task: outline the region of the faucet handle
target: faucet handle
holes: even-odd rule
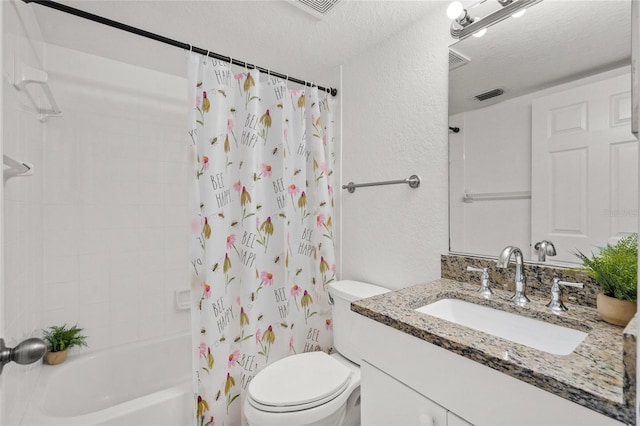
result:
[[[559,313],[569,310],[564,304],[562,300],[563,291],[561,286],[567,286],[579,288],[583,288],[584,284],[575,282],[561,281],[559,278],[555,277],[551,288],[551,301],[545,306],[550,310],[555,313]]]
[[[486,267],[482,268],[478,268],[467,266],[467,271],[482,272],[481,279],[481,286],[478,292],[485,298],[489,298],[493,293],[490,287],[489,278],[488,268]]]
[[[554,278],[554,285],[556,281],[556,279],[558,284],[564,286],[568,286],[578,288],[584,288],[584,284],[580,282],[572,282],[562,281],[557,278]]]

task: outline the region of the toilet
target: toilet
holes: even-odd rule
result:
[[[249,384],[243,408],[245,419],[249,426],[275,425],[280,426],[333,425],[356,426],[360,424],[360,367],[361,357],[359,350],[360,322],[363,318],[350,310],[351,301],[357,300],[389,292],[390,290],[370,284],[345,280],[329,284],[329,295],[334,302],[332,306],[334,351],[331,355],[321,352],[311,352],[293,355],[279,360],[260,371]]]

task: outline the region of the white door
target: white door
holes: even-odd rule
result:
[[[573,254],[578,250],[588,255],[598,247],[615,242],[620,237],[638,230],[638,143],[631,131],[631,109],[630,74],[626,74],[535,99],[532,106],[532,245],[544,239],[553,241],[558,255],[552,260],[577,262],[578,258]]]

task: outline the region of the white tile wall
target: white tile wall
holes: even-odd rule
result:
[[[185,331],[191,326],[189,312],[175,309],[173,290],[188,287],[187,252],[187,175],[185,127],[186,81],[180,78],[51,45],[46,45],[46,63],[52,88],[64,113],[61,119],[51,119],[46,128],[44,199],[45,274],[44,283],[44,323],[79,323],[89,337],[90,350]],[[157,87],[162,87],[163,96],[158,98]]]
[[[12,347],[24,339],[38,334],[42,323],[44,254],[43,245],[43,171],[40,167],[43,162],[44,125],[38,121],[26,98],[14,88],[14,65],[23,64],[42,69],[43,47],[39,30],[29,7],[20,2],[10,1],[0,2],[2,18],[2,100],[0,108],[2,115],[2,152],[15,159],[36,164],[34,176],[3,179],[2,225],[3,229],[3,267],[0,285],[3,289],[0,336],[6,340],[7,346]],[[16,364],[8,364],[4,369],[0,379],[1,394],[0,423],[4,425],[17,424],[25,411],[27,402],[33,390],[41,365],[20,366]]]

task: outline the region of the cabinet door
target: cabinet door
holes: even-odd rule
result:
[[[448,410],[447,415],[447,426],[473,426],[473,425],[455,414]]]
[[[362,426],[387,426],[391,425],[398,426],[413,425],[428,426],[447,426],[447,410],[363,360],[361,367],[361,396]]]

